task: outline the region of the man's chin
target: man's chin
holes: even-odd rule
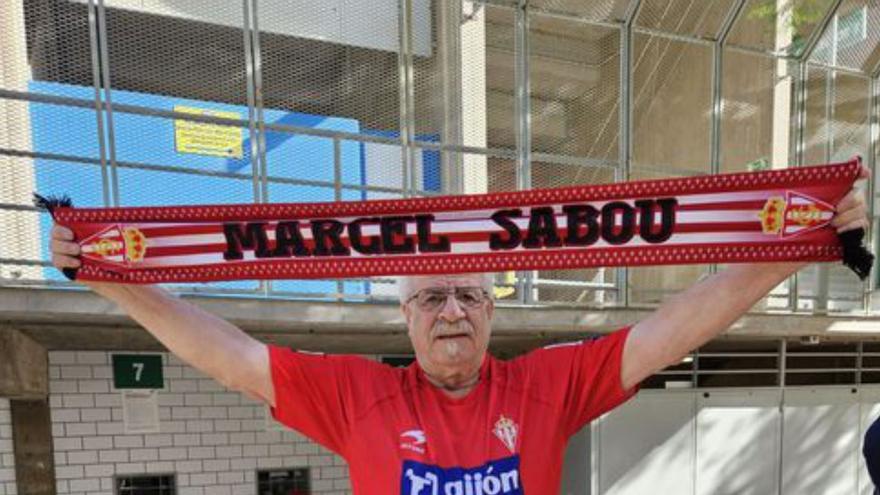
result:
[[[471,339],[464,336],[451,338],[439,339],[434,343],[435,349],[435,353],[443,362],[455,364],[459,363],[468,362],[472,360],[474,356],[475,350]]]

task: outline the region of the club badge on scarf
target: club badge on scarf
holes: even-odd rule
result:
[[[72,229],[82,249],[82,267],[66,274],[84,280],[132,283],[186,282],[246,279],[296,279],[361,277],[385,275],[480,272],[674,264],[842,260],[864,278],[869,273],[873,257],[860,245],[865,232],[857,230],[838,236],[830,225],[835,205],[851,188],[860,171],[860,158],[848,162],[770,171],[471,195],[349,202],[104,208],[73,208],[69,202],[38,198],[37,203],[51,212],[56,222]]]

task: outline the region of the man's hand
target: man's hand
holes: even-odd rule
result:
[[[723,271],[706,278],[685,291],[670,297],[656,311],[634,326],[625,345],[621,370],[622,385],[628,389],[658,371],[681,360],[685,355],[723,332],[777,285],[809,263],[802,262],[780,262],[757,264],[734,264]],[[855,187],[838,202],[830,225],[839,233],[869,226],[864,189]],[[858,180],[870,179],[870,171],[863,166]]]
[[[867,215],[868,209],[864,190],[855,186],[847,195],[838,202],[835,208],[836,213],[832,220],[831,224],[839,233],[860,228],[868,229],[869,221]],[[858,176],[859,180],[869,179],[871,175],[870,170],[863,165]]]
[[[73,231],[66,227],[54,224],[50,232],[50,241],[49,246],[51,254],[52,263],[57,269],[72,268],[79,268],[81,264],[79,257],[81,253],[80,246],[74,240],[74,235]]]

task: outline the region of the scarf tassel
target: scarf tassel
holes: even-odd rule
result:
[[[862,228],[848,231],[838,234],[843,250],[843,264],[848,267],[859,276],[859,278],[864,281],[868,276],[874,263],[874,255],[868,251],[862,242],[865,236],[865,230]]]

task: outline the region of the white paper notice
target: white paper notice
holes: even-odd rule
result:
[[[157,390],[125,390],[123,393],[123,407],[124,427],[125,433],[129,434],[152,433],[158,433],[160,428]]]

